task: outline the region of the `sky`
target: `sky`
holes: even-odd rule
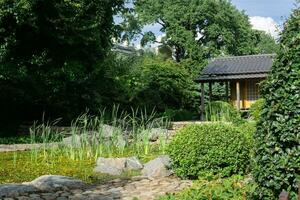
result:
[[[250,21],[254,29],[263,30],[269,33],[276,38],[278,37],[278,31],[284,22],[288,17],[291,13],[292,10],[295,6],[295,0],[230,0],[239,10],[244,10],[249,17],[250,17]]]
[[[232,4],[236,6],[240,10],[244,10],[246,14],[250,17],[250,22],[252,25],[253,29],[263,30],[270,34],[276,39],[278,38],[280,29],[281,29],[282,25],[291,13],[292,9],[295,8],[295,0],[231,0]],[[155,33],[159,39],[163,34],[159,31],[161,27],[157,24],[145,26],[144,31],[151,31]]]

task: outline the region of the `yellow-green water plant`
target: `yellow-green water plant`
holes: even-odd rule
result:
[[[105,110],[102,110],[99,115],[89,115],[88,113],[84,113],[72,122],[70,128],[65,133],[54,132],[52,125],[57,123],[57,120],[51,123],[44,123],[37,125],[37,122],[30,130],[33,144],[36,137],[42,137],[42,148],[36,148],[31,151],[31,157],[34,162],[38,162],[37,157],[42,153],[46,161],[48,157],[59,156],[65,156],[73,160],[95,160],[99,157],[104,156],[108,157],[119,156],[123,156],[129,151],[136,155],[148,155],[157,148],[163,152],[166,144],[165,139],[165,131],[169,122],[166,118],[155,118],[156,114],[153,110],[149,115],[146,110],[138,109],[128,112],[120,111],[116,105],[110,114],[110,121],[104,117],[108,115]],[[151,130],[155,128],[159,131],[159,137],[161,141],[158,147],[153,148],[150,142],[151,136]],[[61,137],[62,133],[69,137],[68,140],[65,140],[54,147],[49,146],[49,141],[52,141],[54,137]]]

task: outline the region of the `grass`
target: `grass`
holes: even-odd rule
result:
[[[40,176],[45,175],[59,175],[68,176],[80,179],[88,183],[96,183],[103,182],[117,178],[127,178],[132,176],[139,175],[139,171],[132,171],[126,172],[120,176],[111,176],[104,174],[96,174],[92,171],[96,164],[95,160],[91,159],[74,160],[68,157],[59,154],[50,156],[50,153],[45,155],[43,151],[39,151],[35,156],[34,161],[32,157],[33,152],[28,151],[26,152],[16,152],[0,153],[0,184],[11,183],[18,183],[30,181]],[[146,156],[140,156],[139,158],[142,163],[144,163],[152,159],[158,155],[154,153]],[[121,156],[137,156],[128,151]],[[119,157],[121,155],[115,155],[115,157]]]
[[[50,123],[35,123],[30,129],[30,143],[43,143],[42,147],[26,152],[22,152],[0,153],[0,183],[14,183],[30,181],[42,175],[51,174],[69,176],[81,179],[89,183],[101,181],[115,177],[104,175],[94,174],[93,170],[98,157],[124,157],[137,156],[142,162],[146,162],[156,157],[156,156],[164,153],[166,144],[166,133],[162,132],[159,134],[160,142],[156,145],[151,145],[150,141],[152,128],[160,128],[165,129],[168,125],[168,121],[163,118],[156,118],[154,112],[149,114],[144,110],[136,109],[130,113],[120,112],[116,106],[110,117],[110,121],[106,121],[104,116],[108,116],[103,109],[98,116],[92,116],[85,113],[72,122],[70,132],[72,139],[70,144],[62,144],[55,148],[49,148],[49,142],[57,141],[61,140],[63,133],[55,131],[51,127],[57,123],[57,121]],[[108,138],[104,137],[106,124],[110,124],[113,129],[112,135]],[[131,176],[138,172],[128,172],[124,177]]]

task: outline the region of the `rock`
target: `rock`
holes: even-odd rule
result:
[[[53,191],[61,189],[75,189],[84,187],[86,185],[80,180],[79,180],[69,177],[53,175],[44,175],[46,176],[42,176],[36,179],[31,182],[27,183],[22,183],[31,186],[33,186],[41,190],[46,191]]]
[[[139,170],[143,168],[143,166],[140,162],[136,157],[131,157],[126,159],[126,165],[125,163],[126,170]]]
[[[79,135],[73,135],[66,138],[63,138],[62,143],[65,145],[69,146],[73,146],[77,147],[81,146],[81,141],[82,137]]]
[[[100,157],[97,161],[97,165],[94,170],[94,172],[99,173],[103,173],[113,175],[121,175],[122,173],[123,172],[129,170],[139,170],[143,168],[143,166],[140,162],[136,157],[124,158],[107,158]]]
[[[20,196],[27,193],[31,193],[38,192],[39,190],[39,189],[31,185],[13,184],[7,184],[5,185],[0,185],[0,198],[9,197],[15,197]]]
[[[149,140],[153,142],[153,141],[157,141],[160,137],[161,136],[165,134],[167,134],[167,129],[157,128],[154,128],[150,129],[148,133],[149,134],[148,138],[149,136]]]
[[[99,173],[103,173],[113,175],[121,175],[125,168],[126,158],[107,158],[99,157],[97,161],[97,165],[94,170],[94,172]]]
[[[113,126],[108,125],[104,124],[102,127],[101,132],[102,133],[100,133],[102,137],[106,138],[110,138],[115,134],[121,133],[122,131],[120,129]]]
[[[170,171],[169,169],[171,165],[171,159],[168,157],[170,156],[162,156],[150,161],[144,165],[144,169],[142,171],[142,175],[145,176],[152,178],[165,177],[170,176],[172,173],[171,169]]]

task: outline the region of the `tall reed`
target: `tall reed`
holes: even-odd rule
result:
[[[37,157],[42,153],[44,158],[56,155],[66,156],[74,160],[95,160],[99,157],[114,156],[126,156],[126,154],[143,155],[148,155],[152,150],[164,152],[164,148],[166,144],[166,129],[169,125],[169,121],[165,118],[157,118],[154,109],[149,114],[146,109],[132,109],[131,112],[126,112],[119,109],[119,106],[114,106],[111,112],[107,113],[105,109],[99,111],[99,115],[90,115],[88,112],[84,113],[74,120],[73,120],[69,129],[67,132],[60,133],[54,130],[53,129],[53,125],[58,124],[58,119],[51,123],[34,124],[34,125],[30,130],[33,144],[37,141],[36,139],[40,137],[43,145],[41,149],[34,149],[32,152],[32,160],[37,162]],[[49,148],[48,143],[59,138],[63,135],[69,139],[65,139],[55,148]],[[159,144],[152,149],[151,138],[154,131],[159,132]]]

